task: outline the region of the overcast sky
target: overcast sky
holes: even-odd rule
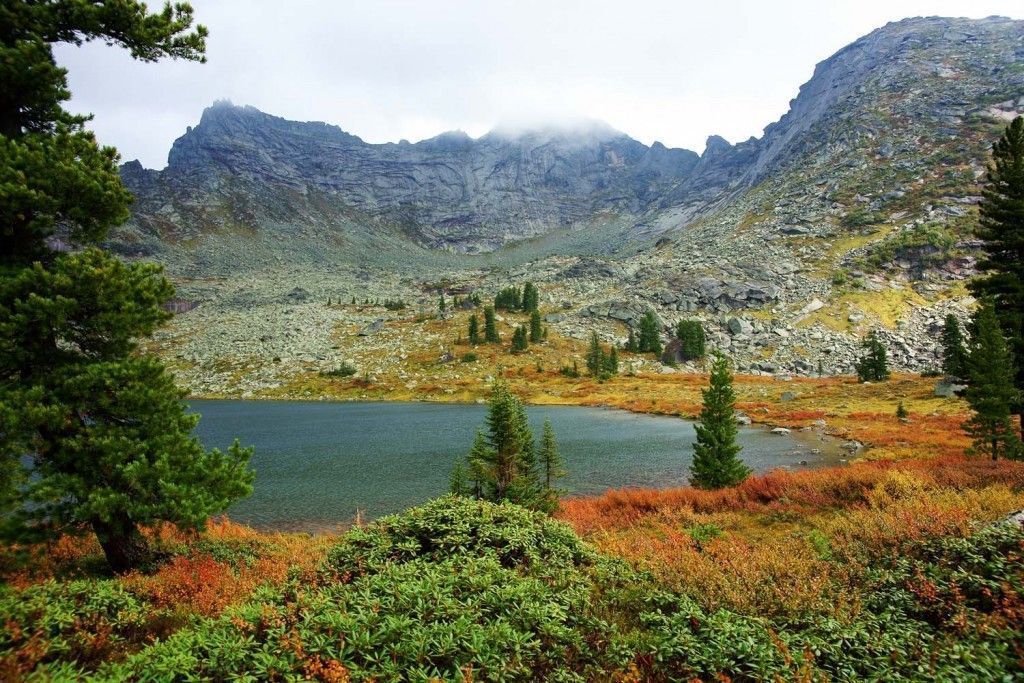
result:
[[[718,134],[733,142],[760,135],[764,127],[781,116],[817,63],[852,41],[891,20],[922,15],[982,17],[997,14],[1024,19],[1023,0],[622,0],[616,1],[488,0],[192,0],[199,22],[209,27],[208,64],[168,61],[155,64],[133,62],[124,50],[93,43],[83,47],[57,46],[57,62],[69,68],[73,110],[96,114],[92,125],[102,143],[117,146],[125,160],[139,158],[147,167],[164,168],[170,144],[215,100],[226,99],[290,119],[327,121],[370,142],[418,140],[458,128],[476,137],[499,125],[586,118],[599,119],[639,140],[702,151],[707,135]]]

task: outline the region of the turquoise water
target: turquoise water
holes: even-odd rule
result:
[[[260,527],[313,530],[333,528],[350,523],[358,512],[364,519],[399,511],[445,493],[452,464],[469,450],[476,430],[482,425],[487,406],[415,403],[195,401],[189,405],[203,416],[196,433],[207,447],[226,448],[236,436],[256,449],[251,463],[257,472],[253,496],[232,506],[228,512],[231,519]],[[617,487],[668,487],[686,485],[694,437],[693,424],[679,418],[638,415],[609,408],[528,407],[529,420],[538,438],[544,418],[551,419],[569,474],[561,483],[571,494],[593,494]],[[741,456],[754,471],[838,464],[842,456],[833,440],[811,434],[773,435],[758,426],[740,429]]]

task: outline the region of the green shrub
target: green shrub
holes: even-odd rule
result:
[[[461,358],[461,362],[466,363],[470,363],[478,361],[477,353],[469,352],[464,354]]]
[[[355,375],[358,369],[348,362],[343,362],[336,368],[321,372],[320,375],[327,377],[349,377]]]

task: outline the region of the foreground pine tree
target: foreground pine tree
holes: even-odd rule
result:
[[[508,501],[536,509],[551,510],[550,498],[540,480],[533,436],[528,424],[524,406],[503,383],[497,382],[492,389],[486,421],[486,432],[478,432],[466,464],[468,486],[474,496],[495,502]]]
[[[735,415],[735,395],[732,385],[732,377],[728,360],[719,354],[713,362],[709,387],[702,391],[703,405],[699,420],[695,427],[697,438],[694,444],[694,457],[691,466],[691,484],[699,488],[714,489],[737,485],[752,472],[738,456],[742,448],[735,442],[738,431]]]
[[[139,342],[170,316],[161,307],[174,293],[156,265],[124,263],[90,246],[127,218],[130,197],[120,182],[115,149],[99,147],[84,125],[88,118],[70,114],[61,107],[68,98],[66,71],[54,64],[50,43],[80,43],[96,40],[127,48],[135,58],[151,61],[167,56],[203,62],[206,30],[192,25],[192,9],[186,4],[171,5],[152,15],[143,4],[128,0],[114,3],[56,0],[3,3],[0,54],[6,86],[0,104],[0,342],[0,451],[4,501],[3,530],[11,537],[22,538],[91,529],[97,536],[111,568],[119,572],[143,565],[149,558],[148,545],[139,527],[163,521],[194,529],[251,490],[252,474],[246,469],[250,452],[235,446],[226,454],[205,451],[191,434],[198,417],[186,413],[182,394],[159,361],[141,351]],[[49,238],[54,235],[85,250],[69,253],[55,251]]]
[[[956,378],[966,378],[968,371],[968,356],[960,323],[954,314],[948,314],[945,320],[941,341],[943,352],[942,370],[946,375]]]
[[[1011,423],[1011,409],[1019,399],[1019,393],[1014,384],[1014,371],[1011,354],[1000,326],[998,318],[991,304],[984,304],[975,315],[970,354],[967,363],[969,386],[964,395],[974,414],[964,425],[964,429],[973,439],[975,452],[987,455],[994,459],[1003,458],[1019,458],[1021,454],[1021,443]]]
[[[1019,418],[1024,414],[1024,118],[1019,116],[1014,119],[994,146],[982,200],[979,206],[980,218],[975,235],[984,241],[985,257],[978,262],[978,269],[986,275],[971,283],[971,290],[977,298],[992,301],[1003,332],[1008,340],[1015,370],[1014,381],[1019,396],[1012,409]],[[1020,426],[1024,437],[1024,420]]]

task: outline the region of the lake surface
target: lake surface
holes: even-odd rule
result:
[[[312,530],[333,528],[350,523],[358,513],[365,519],[399,511],[445,493],[452,465],[469,450],[477,429],[484,425],[485,405],[405,403],[194,400],[189,405],[203,416],[195,432],[206,447],[227,448],[235,437],[256,448],[251,463],[257,474],[252,497],[232,505],[227,514],[234,520],[259,527]],[[695,433],[691,423],[679,418],[636,414],[612,409],[531,405],[526,412],[538,440],[544,418],[551,420],[569,474],[559,484],[573,494],[595,494],[617,487],[670,487],[687,485]],[[740,428],[741,456],[754,471],[838,464],[844,456],[837,441],[814,433],[772,434],[762,427]]]

